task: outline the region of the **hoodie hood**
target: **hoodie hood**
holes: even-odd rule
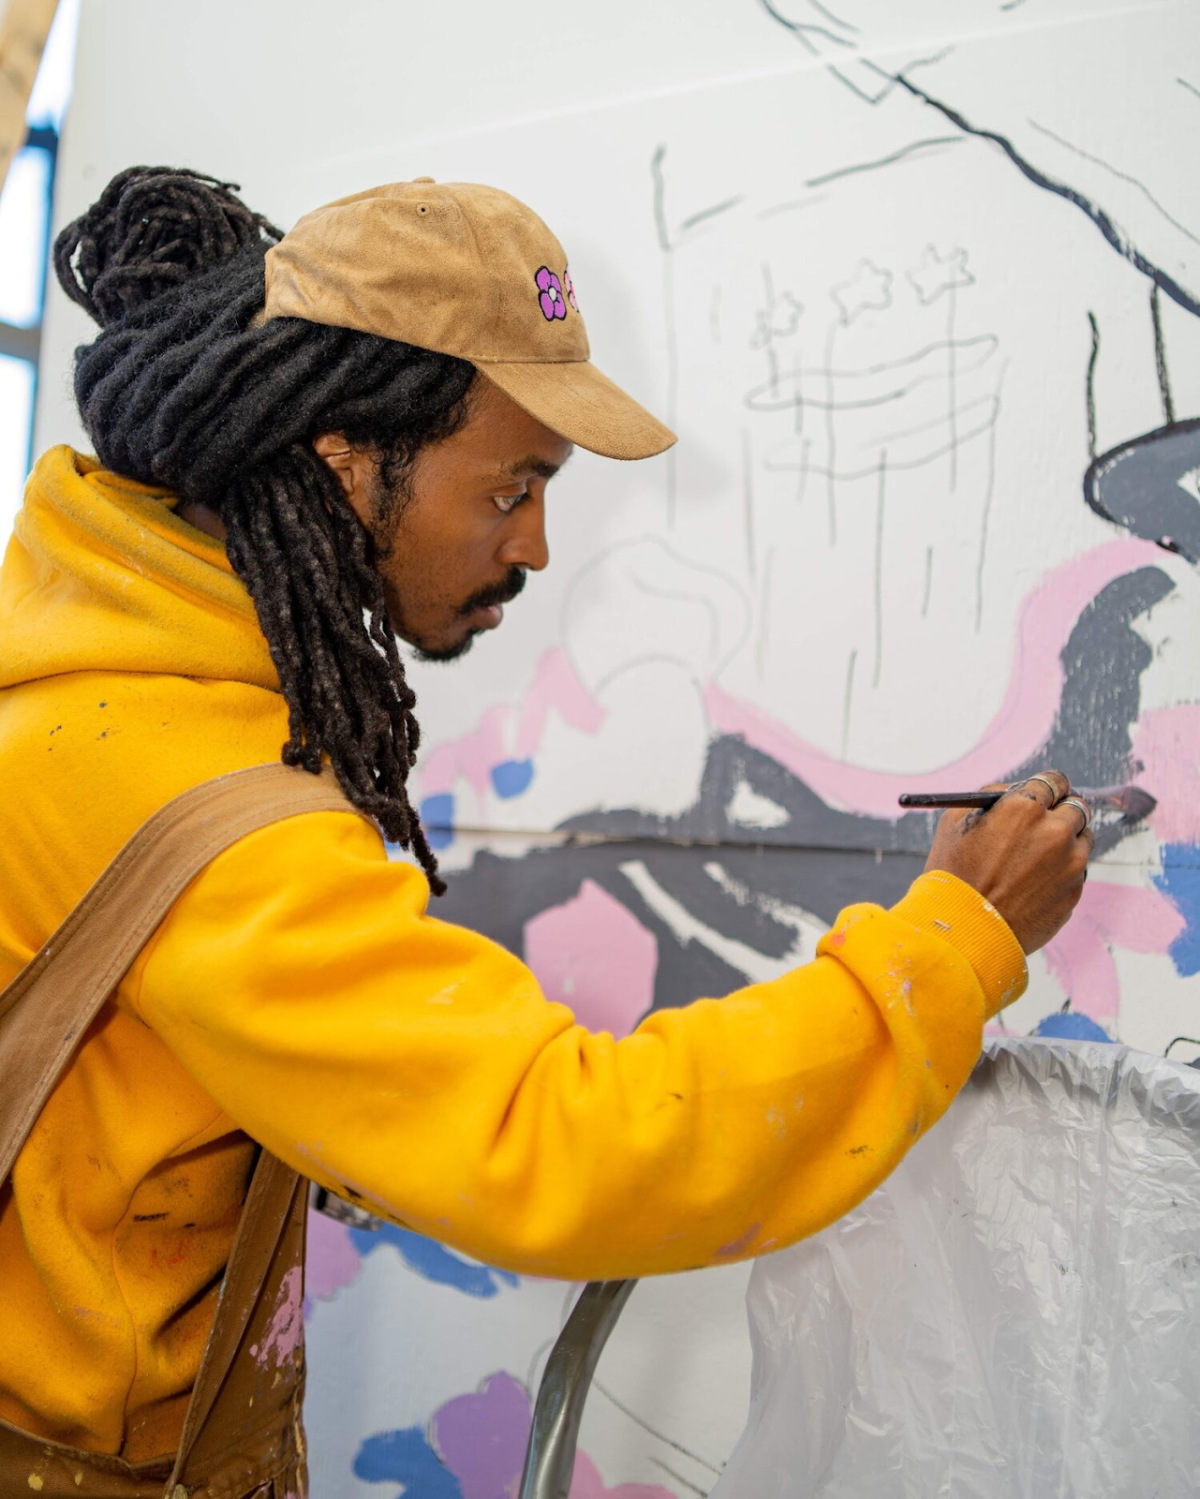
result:
[[[174,512],[178,497],[104,470],[96,460],[59,445],[42,455],[32,473],[0,573],[0,688],[58,675],[84,671],[131,672],[236,681],[279,691],[278,679],[247,590],[231,568],[221,543],[180,520]]]

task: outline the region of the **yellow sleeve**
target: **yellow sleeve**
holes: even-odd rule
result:
[[[923,875],[895,908],[849,907],[821,942],[817,959],[774,981],[651,1015],[622,1041],[579,1027],[567,1007],[548,1002],[526,966],[488,938],[425,915],[428,886],[419,872],[388,859],[379,838],[355,816],[325,812],[293,818],[247,837],[216,860],[185,892],[130,977],[138,1011],[239,1126],[306,1175],[394,1220],[500,1267],[569,1279],[639,1276],[731,1261],[782,1246],[827,1226],[871,1191],[955,1096],[979,1055],[983,1022],[1025,987],[1024,957],[1007,925],[973,889],[946,874]]]

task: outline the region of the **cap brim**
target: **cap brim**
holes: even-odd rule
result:
[[[660,454],[676,442],[676,435],[588,361],[544,363],[480,363],[475,366],[518,405],[566,440],[601,456],[625,460],[641,459]]]

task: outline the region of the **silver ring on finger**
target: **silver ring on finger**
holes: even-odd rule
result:
[[[1079,831],[1080,836],[1087,831],[1092,822],[1092,812],[1088,805],[1081,799],[1073,796],[1068,796],[1058,805],[1063,806],[1070,806],[1083,815],[1083,824]]]
[[[1061,794],[1059,787],[1057,786],[1046,777],[1039,774],[1035,774],[1026,778],[1025,784],[1035,781],[1040,782],[1050,790],[1053,799],[1052,806],[1059,805]]]

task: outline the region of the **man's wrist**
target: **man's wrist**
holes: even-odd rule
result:
[[[950,873],[938,870],[922,874],[891,911],[918,928],[936,934],[953,946],[974,970],[984,996],[987,1020],[1023,994],[1029,978],[1023,950],[1012,931],[997,909],[970,885]]]

